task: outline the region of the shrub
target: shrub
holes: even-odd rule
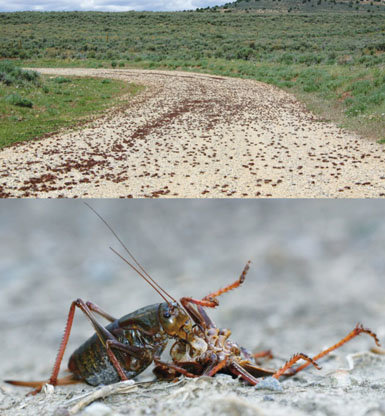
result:
[[[18,67],[14,63],[4,60],[6,61],[0,61],[0,81],[6,85],[20,85],[29,84],[40,85],[41,82],[39,74],[37,72],[33,71],[24,70]]]
[[[68,83],[72,82],[72,80],[68,78],[63,77],[59,76],[61,77],[57,77],[53,79],[53,82],[60,84],[64,83]]]
[[[371,105],[381,105],[384,101],[385,103],[385,93],[377,92],[376,92],[372,94],[367,98],[367,103]]]
[[[371,90],[372,86],[372,82],[369,80],[361,80],[357,81],[353,84],[352,89],[353,95],[356,96],[360,94],[365,95]]]
[[[352,117],[356,116],[366,111],[367,109],[367,107],[365,103],[363,102],[354,102],[345,112],[347,116]]]
[[[295,62],[295,57],[290,53],[285,53],[279,57],[277,61],[281,63],[288,64],[293,64],[291,63]]]
[[[10,85],[14,84],[16,81],[14,77],[13,76],[9,74],[4,72],[0,72],[0,82],[2,82],[4,84],[9,86]]]
[[[33,106],[33,102],[28,99],[22,97],[18,94],[14,93],[15,94],[11,94],[6,97],[6,102],[12,105],[23,107],[32,108]]]

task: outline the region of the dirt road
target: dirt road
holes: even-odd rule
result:
[[[38,69],[45,74],[92,76],[120,79],[145,85],[147,89],[123,110],[111,110],[86,128],[11,147],[0,152],[0,190],[3,196],[38,197],[288,197],[385,197],[385,147],[320,121],[290,95],[272,86],[254,81],[180,72],[132,70],[78,69],[56,69]]]

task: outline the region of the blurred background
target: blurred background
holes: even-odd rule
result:
[[[98,200],[89,202],[107,220],[154,279],[175,297],[192,296],[199,298],[236,280],[248,259],[253,262],[243,286],[222,296],[218,309],[209,312],[219,327],[231,328],[233,339],[250,350],[270,348],[279,356],[287,358],[295,352],[313,353],[345,336],[358,321],[377,332],[384,343],[385,335],[385,205],[383,201],[365,200]],[[109,245],[123,253],[119,244],[102,222],[82,202],[74,200],[8,201],[0,202],[0,326],[2,337],[0,370],[1,378],[45,378],[49,376],[64,329],[70,303],[78,297],[93,301],[114,316],[119,317],[144,306],[162,301],[159,295],[109,250]],[[63,369],[71,352],[93,333],[91,326],[81,312],[77,311]],[[369,338],[363,336],[344,347],[345,352],[369,349],[373,345]]]

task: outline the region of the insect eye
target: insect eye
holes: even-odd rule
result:
[[[163,315],[165,319],[166,318],[167,319],[171,317],[171,315],[169,311],[165,311]]]

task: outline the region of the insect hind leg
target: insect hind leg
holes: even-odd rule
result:
[[[66,324],[63,337],[60,345],[58,353],[56,357],[54,365],[49,382],[49,383],[53,385],[57,385],[57,379],[61,364],[71,331],[76,307],[78,302],[80,301],[84,303],[81,299],[72,302],[70,308],[69,314],[68,315]],[[42,387],[35,389],[34,394],[40,391]]]
[[[86,304],[89,309],[94,312],[105,318],[107,320],[111,322],[114,322],[116,319],[102,309],[97,305],[89,301],[87,301]]]
[[[68,315],[64,333],[59,349],[58,353],[56,357],[53,369],[49,380],[45,381],[30,382],[16,381],[8,380],[9,384],[18,385],[29,387],[34,387],[34,390],[27,394],[35,395],[40,392],[45,384],[48,383],[55,386],[62,383],[58,380],[58,373],[59,373],[61,364],[71,331],[76,307],[79,307],[86,315],[90,317],[91,313],[86,305],[83,300],[79,299],[72,302],[70,308]],[[68,378],[68,382],[77,382],[76,378],[72,377]]]
[[[69,338],[72,327],[76,306],[88,317],[91,322],[100,339],[104,341],[104,345],[107,339],[115,340],[115,337],[101,325],[96,320],[91,311],[92,310],[109,320],[114,319],[110,315],[106,313],[96,305],[90,302],[85,302],[79,298],[71,303],[70,310],[68,315],[64,333],[54,365],[51,376],[49,380],[49,384],[56,385],[58,384],[58,375],[64,354]],[[37,388],[34,392],[35,394],[41,390],[42,386]]]

